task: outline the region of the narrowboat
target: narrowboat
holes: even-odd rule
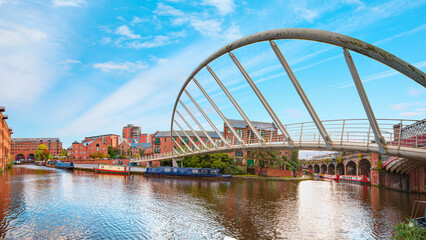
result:
[[[46,165],[45,161],[36,161],[35,160],[34,165],[41,166],[45,166]]]
[[[161,167],[153,168],[149,167],[145,170],[147,171],[143,174],[150,175],[154,175],[161,176],[159,175],[172,176],[197,177],[210,177],[229,178],[233,176],[229,175],[221,175],[219,171],[219,169],[203,168],[192,168],[170,167]]]
[[[120,174],[130,174],[130,166],[119,165],[115,165],[99,164],[98,167],[94,167],[95,172],[99,173],[103,173]]]
[[[359,184],[366,186],[367,186],[371,185],[371,181],[367,176],[363,175],[359,176],[353,175],[340,175],[339,177],[339,181],[341,182],[345,182]]]
[[[46,164],[47,168],[48,167],[54,168],[55,167],[55,163],[52,161],[48,161]]]
[[[56,161],[55,166],[55,168],[69,170],[74,170],[74,166],[73,162],[64,162]]]
[[[12,163],[16,165],[18,164],[20,164],[23,163],[19,160],[17,160]]]
[[[336,175],[324,174],[324,179],[337,180],[339,180],[339,175]]]

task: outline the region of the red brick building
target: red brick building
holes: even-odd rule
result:
[[[141,127],[133,125],[134,124],[128,124],[127,126],[123,127],[123,138],[128,139],[132,138],[135,139],[139,139],[139,138],[141,134]]]
[[[168,153],[172,151],[171,144],[170,131],[158,131],[153,134],[152,139],[153,140],[152,145],[152,152],[155,154],[164,154]],[[180,135],[173,134],[173,138],[179,145],[179,147],[176,143],[173,143],[173,147],[178,150],[180,145],[183,149],[186,147],[185,143],[190,147],[194,149],[195,148],[192,143],[184,133],[180,131],[176,132]],[[184,130],[192,140],[198,147],[202,146],[201,142],[197,138],[190,130]],[[215,131],[207,131],[210,137],[219,144],[220,138]],[[201,131],[196,131],[197,135],[201,138],[201,140],[207,144],[209,144],[209,140],[205,134]],[[182,140],[178,137],[181,136]]]
[[[58,156],[62,155],[62,143],[59,138],[11,138],[11,154],[16,160],[21,159],[30,160],[30,161],[35,159],[35,151],[41,143],[42,144],[46,145],[51,155]]]
[[[73,142],[72,147],[68,149],[68,156],[69,156],[74,159],[89,159],[90,154],[97,152],[103,152],[107,157],[108,153],[108,145],[104,143],[103,139],[102,138],[98,138],[95,140],[87,141],[83,141],[82,143],[76,142],[78,141]]]
[[[143,152],[143,155],[148,155],[152,154],[151,143],[129,143],[125,141],[123,141],[118,147],[119,153],[122,155],[130,156],[134,156],[140,152]]]
[[[101,135],[95,136],[85,137],[84,142],[90,142],[99,139],[101,139],[102,143],[108,146],[118,147],[118,146],[123,140],[119,135],[113,134],[107,134],[105,135]]]
[[[139,143],[152,143],[152,134],[145,133],[141,133],[140,137],[139,138]]]
[[[5,107],[1,106],[0,107],[0,169],[4,169],[4,168],[9,162],[9,158],[11,155],[11,135],[13,132],[11,128],[7,125],[6,119],[8,119],[8,115],[3,115],[4,110],[5,112]]]
[[[247,143],[255,143],[259,142],[254,133],[250,128],[247,123],[243,120],[228,119],[231,125],[236,131],[243,140]],[[271,141],[272,138],[277,138],[278,134],[278,129],[274,123],[263,122],[251,121],[256,129],[264,139],[267,142]],[[238,164],[250,167],[254,166],[254,159],[251,158],[249,151],[235,151],[229,153],[228,152],[229,156],[234,158]],[[239,144],[239,142],[226,124],[224,122],[224,136],[227,141],[233,145]],[[290,155],[290,150],[281,150],[280,153],[282,155],[286,155],[289,159]]]

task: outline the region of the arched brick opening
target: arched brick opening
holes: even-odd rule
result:
[[[35,161],[35,155],[33,154],[29,154],[26,159],[27,159],[28,162]]]
[[[336,167],[336,174],[339,175],[345,175],[344,171],[344,167],[345,168],[343,163],[338,163]]]
[[[320,171],[319,165],[315,164],[314,167],[314,173],[319,173]]]
[[[328,165],[325,164],[321,165],[321,172],[322,174],[326,174],[327,172],[327,166]]]
[[[313,169],[312,165],[309,165],[308,168],[309,173],[312,173],[313,171]]]
[[[371,164],[369,160],[367,159],[362,159],[359,163],[359,175],[364,175],[370,177],[370,172]]]
[[[25,156],[22,154],[18,154],[15,156],[15,160],[25,160]]]
[[[328,166],[328,174],[334,175],[336,170],[335,167],[336,166],[332,163],[331,162]]]
[[[357,168],[356,163],[352,161],[349,161],[346,165],[346,175],[357,175],[357,170],[356,172]]]

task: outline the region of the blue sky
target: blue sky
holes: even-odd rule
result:
[[[0,0],[0,105],[4,105],[9,116],[8,124],[14,129],[13,137],[60,137],[66,147],[85,136],[109,133],[121,134],[122,127],[128,123],[139,124],[146,133],[169,129],[171,112],[177,94],[186,78],[199,63],[219,48],[232,41],[250,34],[271,29],[297,27],[322,29],[348,35],[373,44],[413,64],[423,71],[426,67],[426,17],[426,1],[361,1],[357,0],[335,1],[251,1],[225,0],[182,1],[178,0],[160,1],[65,0],[39,1]],[[321,119],[366,118],[351,78],[340,48],[324,44],[305,41],[282,40],[277,42],[317,111]],[[426,91],[422,86],[386,66],[360,55],[352,53],[377,118],[422,119],[426,117]],[[257,84],[284,123],[294,123],[311,120],[267,43],[260,43],[233,51]],[[229,58],[225,56],[210,64],[252,120],[272,121]],[[197,77],[229,118],[241,118],[228,102],[218,87],[203,69]],[[197,89],[191,84],[188,89],[208,108]],[[216,125],[221,125],[220,119],[209,110]]]

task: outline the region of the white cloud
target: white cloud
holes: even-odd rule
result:
[[[409,95],[416,96],[422,95],[422,94],[424,91],[424,89],[419,89],[411,87],[410,86]]]
[[[82,4],[86,3],[86,1],[84,0],[52,0],[52,4],[56,7],[63,7],[61,6],[68,7],[76,7],[81,5]]]
[[[134,48],[138,49],[143,48],[151,48],[163,46],[178,42],[179,41],[178,39],[186,36],[186,32],[184,31],[180,31],[182,32],[173,32],[168,34],[170,35],[160,35],[154,36],[151,40],[143,42],[135,41],[128,44],[128,46]]]
[[[82,63],[80,61],[71,59],[67,59],[67,60],[62,61],[57,64],[77,64]]]
[[[393,104],[389,105],[389,108],[395,110],[400,111],[405,110],[409,107],[411,106],[420,105],[420,103],[419,102],[415,102],[413,103],[405,103]]]
[[[196,19],[192,19],[190,23],[192,27],[203,35],[213,37],[211,36],[216,36],[217,34],[221,32],[222,28],[221,27],[221,22],[214,20],[206,20]]]
[[[55,68],[48,63],[48,58],[55,54],[55,48],[48,43],[48,35],[43,31],[37,28],[14,23],[0,21],[0,51],[3,55],[0,59],[0,85],[2,89],[6,89],[0,96],[0,102],[10,105],[24,103],[32,103],[47,89],[52,78],[51,69]],[[45,55],[48,48],[53,53],[50,55]]]
[[[424,113],[416,112],[403,112],[398,115],[406,117],[409,116],[418,116],[423,114]]]
[[[319,17],[319,13],[315,10],[308,9],[306,6],[306,3],[302,1],[300,3],[299,1],[295,4],[293,4],[293,7],[295,11],[299,16],[307,21],[312,23],[313,21],[314,20]]]
[[[426,108],[419,108],[421,109],[416,109],[416,111],[421,112],[426,111]]]
[[[102,100],[80,116],[74,119],[71,123],[57,131],[56,134],[64,137],[71,136],[84,135],[104,132],[120,124],[125,124],[130,118],[135,119],[151,119],[144,126],[151,129],[161,129],[168,125],[169,121],[171,107],[174,101],[177,92],[181,85],[193,69],[193,66],[197,64],[209,54],[211,49],[218,47],[204,44],[190,46],[168,60],[168,64],[158,64],[144,71],[121,87],[109,96]]]
[[[155,13],[159,15],[174,16],[182,16],[185,14],[181,11],[176,9],[171,6],[162,3],[158,3],[156,10],[152,11]]]
[[[118,63],[114,62],[98,63],[93,64],[93,68],[98,69],[99,69],[104,72],[134,72],[141,69],[145,69],[149,66],[147,64],[141,61],[133,62],[135,63],[130,62],[126,61],[128,62]]]
[[[236,40],[242,37],[243,35],[241,31],[240,30],[239,26],[232,24],[224,33],[224,38],[230,41]]]
[[[128,26],[124,25],[122,25],[115,30],[115,34],[121,35],[126,37],[130,39],[140,39],[141,37],[142,36],[133,33]]]
[[[155,56],[150,56],[150,60],[155,63],[162,64],[168,62],[168,59],[164,58],[160,58]]]
[[[230,13],[234,11],[235,7],[235,4],[233,0],[203,0],[202,4],[205,5],[216,7],[220,14],[225,15]]]

